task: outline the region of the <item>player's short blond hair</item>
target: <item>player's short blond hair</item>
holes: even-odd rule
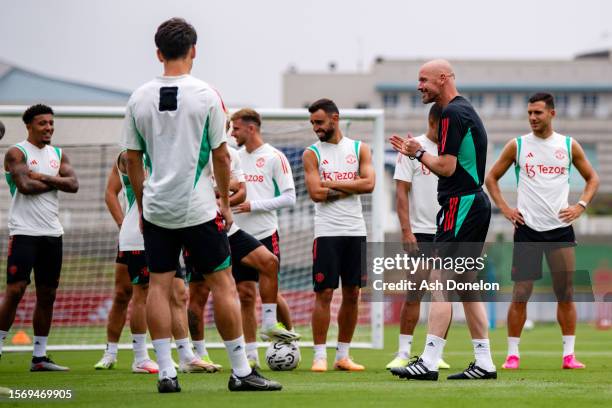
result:
[[[233,113],[230,120],[232,121],[239,120],[250,123],[255,124],[258,128],[261,127],[261,117],[258,112],[253,109],[247,108],[243,108]]]

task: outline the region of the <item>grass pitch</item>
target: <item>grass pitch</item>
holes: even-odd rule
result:
[[[391,326],[385,330],[385,350],[351,350],[354,359],[368,368],[364,373],[329,372],[312,374],[309,370],[312,357],[311,348],[302,348],[302,362],[297,370],[289,372],[274,372],[264,369],[263,374],[282,382],[284,391],[273,393],[230,393],[227,389],[228,363],[224,350],[210,350],[214,361],[224,364],[226,371],[216,374],[182,374],[179,379],[183,390],[180,394],[158,394],[155,386],[157,375],[137,375],[130,372],[132,353],[127,350],[120,351],[118,366],[111,371],[94,371],[93,366],[101,356],[101,351],[61,352],[51,353],[55,361],[72,369],[66,373],[29,373],[30,353],[5,353],[0,361],[0,386],[16,389],[72,389],[73,399],[64,401],[55,400],[52,406],[81,407],[190,407],[195,406],[218,407],[344,407],[418,406],[437,407],[554,407],[587,406],[612,407],[612,331],[596,331],[591,326],[580,325],[577,338],[577,357],[587,365],[586,370],[561,370],[561,333],[556,325],[537,325],[535,329],[524,333],[521,344],[521,371],[509,372],[501,369],[506,350],[505,329],[491,331],[494,359],[499,371],[499,379],[484,381],[446,381],[446,374],[463,370],[472,359],[472,349],[466,326],[456,324],[451,330],[444,357],[452,366],[450,370],[442,370],[439,382],[420,382],[401,380],[390,375],[383,367],[393,358],[397,345],[398,328]],[[0,397],[0,406],[44,406],[50,402],[38,400],[12,400]],[[424,340],[424,328],[420,325],[415,334],[414,355],[421,352]],[[328,355],[330,367],[335,353],[329,348]],[[264,350],[260,350],[260,358],[264,358]]]

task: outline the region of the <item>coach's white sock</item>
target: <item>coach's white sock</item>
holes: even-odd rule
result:
[[[518,357],[520,357],[519,348],[520,341],[520,337],[509,337],[507,338],[508,348],[508,356],[514,355]]]
[[[567,336],[562,336],[563,344],[563,357],[567,356],[568,355],[574,354],[575,342],[575,335],[569,335]]]
[[[184,338],[182,339],[176,339],[175,342],[178,354],[181,362],[187,363],[192,361],[195,357],[192,349],[190,346],[189,338]]]
[[[327,360],[327,355],[326,344],[316,344],[313,346],[314,354],[314,360],[323,359]]]
[[[0,354],[2,353],[2,349],[3,347],[4,341],[8,335],[8,331],[0,330]]]
[[[205,343],[205,340],[192,340],[192,343],[194,347],[197,354],[201,357],[208,356],[208,354]]]
[[[252,370],[248,363],[245,350],[246,346],[245,343],[244,338],[245,337],[241,336],[233,340],[228,341],[224,341],[225,346],[229,357],[233,373],[239,377],[244,377],[250,374]]]
[[[429,370],[434,371],[438,371],[438,363],[442,356],[446,341],[444,339],[434,335],[428,334],[426,338],[425,346],[423,354],[421,356],[423,363]]]
[[[149,358],[147,350],[146,339],[146,333],[142,334],[132,334],[132,343],[134,355],[134,361],[138,363]]]
[[[493,362],[491,357],[490,344],[489,339],[472,339],[473,346],[476,365],[490,372],[496,371],[496,368]]]
[[[247,357],[247,359],[255,360],[259,362],[259,358],[257,348],[257,343],[255,342],[250,342],[245,344],[245,348]]]
[[[176,370],[174,367],[171,354],[171,339],[169,338],[162,339],[152,340],[152,342],[156,355],[157,362],[159,367],[159,378],[161,379],[167,377],[173,378],[177,376]]]
[[[399,337],[399,342],[398,357],[403,358],[408,358],[410,357],[412,341],[413,341],[413,335],[408,335],[400,334]]]
[[[335,361],[338,361],[349,356],[350,343],[340,342],[337,343],[336,352],[336,356]]]
[[[108,344],[107,342],[105,353],[113,356],[116,357],[118,353],[118,343],[113,343],[109,342]]]
[[[42,357],[46,356],[46,349],[48,337],[46,336],[33,336],[33,341],[34,345],[33,352],[33,357]]]

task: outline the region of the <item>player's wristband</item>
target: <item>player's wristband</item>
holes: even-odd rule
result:
[[[581,200],[576,203],[585,209],[587,208],[587,203],[585,201]]]

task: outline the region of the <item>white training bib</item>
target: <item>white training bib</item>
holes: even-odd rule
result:
[[[440,207],[437,198],[437,191],[438,177],[428,168],[416,159],[411,160],[405,155],[398,153],[394,175],[394,179],[411,183],[409,194],[409,215],[412,233],[435,234],[437,229],[436,221],[436,217]],[[416,138],[416,139],[427,153],[433,156],[437,156],[437,144],[433,142],[424,134]]]
[[[119,235],[119,251],[140,251],[144,250],[144,241],[143,236],[140,230],[139,219],[140,215],[136,201],[135,195],[127,174],[120,171],[118,164],[117,167],[122,186],[122,195],[124,199],[124,204],[125,214]]]
[[[354,194],[333,202],[327,202],[315,203],[315,237],[338,236],[367,236],[366,226],[363,216],[360,195]],[[359,175],[359,154],[361,142],[344,136],[337,144],[318,142],[308,148],[316,154],[318,162],[319,174],[322,181],[329,180],[333,181],[354,180]]]
[[[39,194],[25,195],[19,192],[10,174],[7,171],[6,176],[12,198],[8,221],[9,235],[49,236],[56,237],[63,235],[63,230],[58,217],[59,211],[58,190],[54,189],[44,193]],[[26,140],[15,145],[24,154],[27,166],[30,171],[52,176],[58,176],[60,167],[62,152],[60,148],[49,145],[39,148]]]
[[[517,149],[517,155],[515,161],[515,170],[517,178],[518,190],[517,208],[521,212],[527,226],[537,231],[547,231],[571,225],[562,221],[558,215],[561,210],[568,207],[569,183],[569,177],[572,162],[571,149],[572,138],[554,132],[551,136],[545,139],[540,138],[531,133],[516,139]]]
[[[240,158],[238,153],[236,149],[230,146],[227,146],[229,152],[230,158],[230,172],[231,178],[235,179],[240,183],[245,183],[245,178],[241,166]],[[227,237],[231,236],[239,230],[240,228],[236,222],[234,221],[230,227],[229,231],[227,233]],[[213,180],[214,187],[216,188],[216,182],[214,179],[214,166],[211,169]]]

